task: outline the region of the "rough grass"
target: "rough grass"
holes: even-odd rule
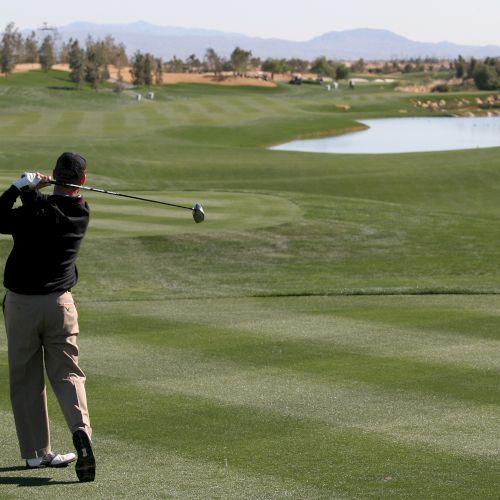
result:
[[[157,89],[155,102],[135,102],[131,95],[73,89],[63,72],[36,72],[0,79],[0,182],[5,188],[22,170],[49,170],[61,150],[78,150],[89,159],[89,185],[190,205],[201,200],[208,214],[204,224],[194,224],[190,212],[89,193],[93,219],[80,259],[80,283],[75,292],[81,321],[81,362],[88,376],[88,390],[98,464],[97,482],[77,485],[73,470],[26,471],[21,468],[8,396],[5,335],[0,335],[0,497],[24,498],[27,492],[73,498],[462,498],[498,499],[499,371],[499,223],[497,149],[399,155],[324,155],[268,151],[265,147],[276,142],[353,127],[358,117],[395,116],[410,100],[385,85],[362,85],[354,92],[329,93],[319,86],[282,86],[272,89],[179,85]],[[54,447],[62,452],[72,446],[56,402],[50,397]],[[9,237],[0,237],[0,254],[4,260],[11,246]],[[339,112],[335,103],[350,103],[352,110]]]

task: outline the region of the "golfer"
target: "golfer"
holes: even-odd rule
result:
[[[7,336],[11,401],[22,458],[26,460],[26,468],[63,467],[76,460],[76,473],[80,481],[93,481],[95,477],[95,460],[91,442],[91,431],[85,389],[85,376],[78,364],[77,336],[79,332],[77,311],[71,292],[77,282],[78,274],[75,262],[89,222],[89,207],[77,190],[55,185],[53,195],[44,195],[38,190],[51,184],[51,177],[38,173],[26,173],[0,196],[0,233],[13,235],[13,247],[5,265],[4,285],[7,290],[4,302],[4,314]],[[78,459],[74,453],[58,454],[52,451],[51,446],[44,374],[45,370],[74,440]],[[86,161],[80,154],[64,152],[57,160],[53,173],[54,180],[82,185],[86,178]],[[13,208],[19,196],[23,204],[17,208]]]

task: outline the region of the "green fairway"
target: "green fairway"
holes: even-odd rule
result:
[[[96,483],[78,484],[73,470],[24,471],[19,457],[8,393],[6,342],[3,324],[0,339],[0,498],[24,498],[30,493],[66,498],[325,498],[499,499],[500,486],[500,201],[499,148],[449,152],[388,155],[332,155],[270,151],[267,146],[298,138],[337,134],[362,127],[356,119],[423,114],[410,103],[415,96],[394,92],[392,86],[373,83],[332,93],[317,85],[235,88],[188,84],[155,88],[155,101],[135,101],[131,92],[75,90],[64,72],[50,71],[0,78],[0,182],[4,190],[23,170],[49,172],[62,150],[80,151],[89,161],[88,185],[190,207],[200,201],[206,211],[206,222],[194,224],[190,211],[95,193],[85,193],[92,210],[91,224],[79,260],[80,282],[74,293],[79,306],[81,363],[86,375],[98,468]],[[54,447],[63,453],[73,446],[53,395],[49,400]],[[0,236],[2,264],[11,248],[11,238]],[[350,104],[348,112],[335,104]]]

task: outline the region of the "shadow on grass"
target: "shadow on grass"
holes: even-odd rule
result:
[[[74,87],[60,86],[48,86],[50,87],[46,87],[50,90],[57,90],[70,91],[74,91],[75,89]]]
[[[20,487],[29,487],[46,486],[66,484],[75,484],[80,482],[76,480],[60,481],[53,481],[51,477],[28,477],[6,476],[1,475],[7,472],[13,472],[24,471],[28,472],[26,468],[21,466],[15,466],[13,467],[0,467],[0,485],[17,485]]]

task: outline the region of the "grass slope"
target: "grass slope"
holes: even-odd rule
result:
[[[90,163],[88,184],[184,204],[202,201],[208,215],[203,225],[195,225],[187,212],[89,193],[93,219],[80,259],[80,283],[75,291],[81,318],[81,362],[88,376],[88,392],[98,460],[98,478],[94,484],[77,485],[72,470],[26,471],[17,466],[17,447],[8,398],[5,335],[0,335],[0,452],[0,497],[23,499],[29,486],[67,498],[418,498],[498,498],[499,437],[499,258],[498,149],[397,155],[326,155],[269,151],[266,146],[296,138],[355,130],[358,118],[398,116],[401,109],[417,114],[408,96],[394,93],[389,85],[373,84],[332,94],[317,86],[281,86],[275,89],[180,85],[155,89],[155,101],[136,102],[131,94],[74,89],[63,72],[17,74],[0,80],[0,181],[5,188],[22,170],[49,170],[61,150],[80,150]],[[72,444],[53,397],[50,403],[55,448],[67,450]],[[0,237],[0,254],[4,260],[11,246],[9,237]],[[335,104],[351,104],[349,112],[336,108]]]

